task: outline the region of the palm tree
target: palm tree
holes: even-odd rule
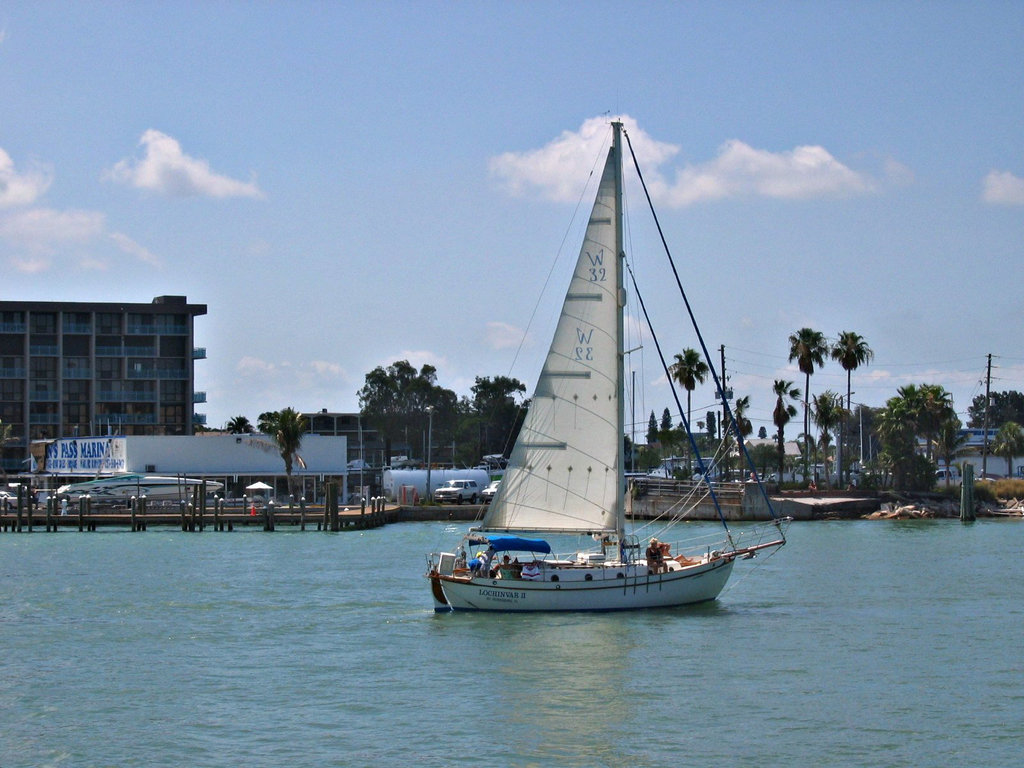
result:
[[[742,470],[743,466],[743,445],[742,441],[750,435],[753,431],[753,427],[751,421],[747,418],[746,413],[750,405],[750,396],[746,396],[736,399],[732,409],[732,413],[736,431],[738,433],[737,442],[737,453],[739,461],[738,465]]]
[[[830,352],[832,359],[838,361],[847,373],[847,400],[846,409],[848,413],[852,413],[852,394],[851,383],[852,371],[856,370],[860,365],[869,363],[873,358],[874,354],[861,335],[851,331],[842,331]],[[841,428],[839,461],[843,460],[846,447],[845,443],[846,425],[845,420]],[[849,477],[849,461],[846,465],[847,480]],[[843,469],[841,464],[837,469],[841,473]]]
[[[920,400],[920,410],[918,416],[918,423],[919,433],[926,438],[926,454],[930,461],[933,455],[933,449],[941,425],[956,415],[953,406],[952,395],[940,385],[932,384],[922,384],[918,389]]]
[[[938,431],[936,441],[936,456],[944,461],[947,469],[952,467],[954,459],[967,442],[967,435],[961,432],[962,423],[955,414],[942,423]],[[946,486],[950,485],[950,472],[947,471],[945,476]]]
[[[293,491],[292,471],[293,462],[305,469],[305,462],[298,454],[302,438],[308,429],[308,422],[306,418],[289,406],[281,411],[262,413],[259,418],[260,431],[272,437],[275,445],[284,462],[289,493]]]
[[[789,339],[790,349],[788,362],[796,360],[800,371],[805,374],[804,409],[804,433],[809,434],[809,379],[817,367],[823,366],[825,357],[828,353],[828,348],[824,335],[819,331],[805,327],[790,335]],[[808,473],[808,457],[806,447],[804,453],[804,475],[806,480]]]
[[[813,397],[813,412],[814,420],[820,431],[819,445],[822,450],[826,485],[830,484],[830,477],[828,457],[832,434],[844,421],[847,413],[842,404],[842,397],[837,393],[827,390]]]
[[[773,393],[778,397],[773,413],[773,422],[777,428],[779,482],[781,482],[784,474],[785,455],[784,426],[797,414],[797,410],[791,401],[799,401],[801,394],[798,388],[793,387],[793,382],[785,380],[775,380],[773,386]]]
[[[676,382],[683,386],[687,393],[687,425],[691,423],[691,398],[692,392],[698,384],[703,384],[710,371],[709,366],[702,360],[699,351],[688,347],[681,353],[675,354],[673,363],[669,367],[669,373]],[[690,470],[690,448],[687,444],[687,469]]]
[[[1007,477],[1013,477],[1013,458],[1024,453],[1024,430],[1017,422],[1009,421],[1004,423],[995,436],[992,445],[992,452],[1007,459]]]
[[[250,434],[254,432],[254,428],[248,418],[243,415],[239,415],[230,419],[226,424],[225,429],[231,434]]]

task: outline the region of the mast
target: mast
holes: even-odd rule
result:
[[[617,319],[617,380],[616,384],[618,405],[617,416],[617,435],[618,447],[616,508],[617,532],[620,538],[624,535],[625,519],[625,453],[624,448],[625,422],[624,411],[625,407],[624,384],[625,369],[624,332],[624,319],[625,293],[623,285],[623,275],[625,267],[625,258],[623,238],[623,188],[621,138],[622,123],[616,121],[612,123],[613,131],[613,151],[615,158],[615,203],[616,209],[614,214],[615,244],[617,263],[616,275]]]

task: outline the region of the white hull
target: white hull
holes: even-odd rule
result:
[[[610,611],[668,607],[699,603],[717,599],[731,574],[734,557],[718,557],[710,561],[661,574],[650,574],[647,565],[604,565],[547,570],[542,581],[494,578],[430,575],[436,611],[458,610],[520,612],[547,611]]]
[[[57,494],[74,499],[86,494],[96,501],[107,501],[128,500],[133,497],[145,496],[151,500],[176,500],[189,498],[193,494],[193,489],[202,486],[203,481],[197,479],[153,476],[141,476],[128,478],[116,477],[106,478],[61,486]],[[215,481],[206,481],[206,494],[213,494],[223,489],[223,484]]]

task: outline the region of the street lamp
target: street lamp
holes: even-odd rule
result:
[[[434,409],[432,405],[426,408],[428,415],[428,431],[426,457],[427,466],[426,483],[426,492],[428,499],[432,499],[431,486],[431,454],[432,432],[432,417]]]

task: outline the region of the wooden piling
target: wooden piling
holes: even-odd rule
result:
[[[960,519],[962,523],[973,522],[976,518],[974,491],[974,467],[969,463],[965,463],[963,467],[961,490],[960,509]]]

